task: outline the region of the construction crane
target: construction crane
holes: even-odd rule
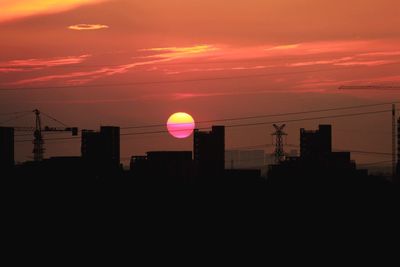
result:
[[[33,139],[34,137],[33,143],[34,147],[32,152],[34,156],[34,161],[38,162],[43,160],[45,151],[43,135],[44,132],[71,132],[73,137],[78,135],[78,127],[69,127],[65,124],[58,120],[42,112],[37,109],[33,110],[28,113],[25,112],[21,115],[13,119],[18,119],[29,114],[34,113],[35,117],[35,127],[12,127],[17,131],[22,131],[33,132]],[[64,126],[62,127],[50,127],[48,126],[42,127],[42,123],[41,114],[52,120]],[[6,121],[8,122],[12,120]]]

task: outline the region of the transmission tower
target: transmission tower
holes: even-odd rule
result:
[[[275,124],[273,124],[274,127],[276,131],[271,135],[274,137],[275,137],[275,149],[274,154],[275,158],[275,162],[278,163],[283,161],[285,157],[284,146],[284,137],[288,134],[283,131],[286,125],[284,124],[280,126]]]

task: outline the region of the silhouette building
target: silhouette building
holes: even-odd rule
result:
[[[337,182],[348,177],[367,177],[367,171],[363,170],[357,170],[355,162],[351,160],[351,152],[332,152],[332,130],[331,125],[320,125],[318,130],[312,131],[300,129],[300,157],[288,157],[279,164],[269,166],[268,178],[275,182],[284,182],[290,181],[290,183],[310,183],[317,184],[323,182],[332,181]]]
[[[14,129],[9,127],[0,127],[0,169],[9,169],[13,167],[14,165]]]
[[[265,165],[265,154],[264,150],[229,150],[225,152],[225,169],[259,169]]]
[[[130,164],[130,171],[135,179],[139,179],[144,183],[153,183],[155,182],[161,184],[189,184],[193,183],[194,172],[192,156],[192,151],[153,151],[151,152],[147,152],[147,156],[132,156]]]
[[[81,150],[81,154],[83,159],[88,166],[92,168],[95,167],[99,169],[115,169],[119,168],[120,164],[120,127],[102,126],[99,132],[90,130],[82,130]]]
[[[194,161],[196,166],[197,172],[202,178],[222,177],[225,167],[225,126],[212,126],[211,131],[200,131],[197,129],[195,129],[194,134],[194,142],[193,146],[194,156]]]
[[[331,154],[332,150],[332,129],[331,125],[319,125],[319,129],[314,131],[310,130],[305,130],[304,128],[300,129],[300,155],[302,159],[314,159],[323,158]]]

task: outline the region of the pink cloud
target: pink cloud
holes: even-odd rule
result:
[[[59,81],[66,85],[83,85],[102,78],[126,73],[140,67],[150,66],[142,70],[169,75],[191,73],[231,71],[239,72],[244,71],[254,71],[275,68],[280,70],[276,72],[286,72],[285,68],[292,67],[301,67],[323,65],[328,65],[348,67],[378,66],[393,63],[397,61],[380,58],[387,47],[389,53],[394,53],[393,46],[399,42],[367,41],[344,41],[324,42],[304,43],[293,45],[271,46],[269,50],[262,46],[239,47],[230,47],[222,45],[197,45],[185,47],[163,47],[149,48],[138,50],[144,55],[140,57],[135,57],[136,62],[94,69],[55,74],[45,75],[38,77],[24,79],[9,83],[9,85],[22,85],[34,83],[42,83],[54,81]],[[37,60],[11,61],[13,65],[38,66],[44,65],[51,66],[66,64],[74,64],[82,62],[88,55],[77,57],[57,58],[45,60]],[[316,52],[323,54],[312,56],[316,59],[307,59],[307,54]],[[360,56],[364,54],[370,54],[372,60],[366,60]],[[200,64],[202,67],[195,68],[187,67],[193,64]],[[375,52],[378,46],[382,51]],[[212,64],[208,67],[204,67],[205,64]],[[256,61],[265,61],[261,62],[253,63]]]
[[[398,62],[399,61],[389,60],[374,60],[372,61],[356,61],[346,62],[336,63],[333,65],[340,66],[377,66],[389,64]]]
[[[333,64],[353,59],[353,57],[343,57],[343,58],[327,60],[321,60],[311,61],[292,63],[287,66],[295,67],[299,67],[315,65],[320,65]]]
[[[286,50],[298,48],[301,45],[299,44],[287,44],[289,45],[284,45],[274,46],[270,48],[265,49],[268,51],[275,50]]]
[[[374,52],[359,54],[359,56],[371,57],[380,56],[400,56],[400,51],[384,51],[380,52]]]
[[[26,70],[18,68],[13,68],[7,67],[9,68],[5,67],[7,68],[0,67],[0,73],[5,73],[18,72],[22,72]]]
[[[189,58],[193,56],[200,56],[200,55],[208,52],[217,50],[215,47],[207,45],[198,45],[200,46],[186,47],[152,48],[139,50],[142,51],[147,51],[162,52],[144,58],[156,58],[151,60],[137,62],[110,67],[105,67],[100,69],[89,71],[82,71],[63,74],[50,75],[27,79],[20,80],[16,82],[11,83],[11,85],[22,85],[41,82],[50,82],[48,81],[67,79],[66,84],[84,84],[105,76],[111,76],[128,72],[128,71],[137,67],[172,61],[179,59]],[[29,60],[24,62],[29,64]],[[80,79],[85,76],[87,78]],[[169,51],[164,53],[163,51]]]
[[[81,63],[91,56],[87,54],[83,55],[77,56],[59,57],[46,59],[31,59],[13,60],[5,62],[0,62],[0,66],[5,67],[21,67],[19,68],[28,67],[52,67],[66,65],[77,64]]]

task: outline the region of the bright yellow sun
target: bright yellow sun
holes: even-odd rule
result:
[[[167,127],[169,132],[173,137],[181,139],[189,137],[192,134],[195,127],[195,123],[193,117],[187,113],[181,112],[177,112],[170,116],[167,122]]]

